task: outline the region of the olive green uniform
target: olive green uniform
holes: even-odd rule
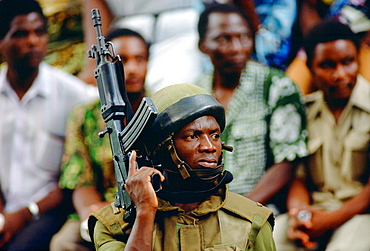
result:
[[[186,213],[180,208],[172,205],[165,201],[159,199],[158,211],[156,217],[153,235],[153,250],[205,250],[209,251],[216,250],[275,250],[275,245],[272,236],[272,231],[274,223],[273,215],[271,211],[260,204],[252,201],[242,196],[220,189],[220,193],[212,196],[200,204],[198,208],[192,211]],[[124,210],[117,208],[112,205],[104,208],[91,215],[89,222],[89,227],[93,232],[93,239],[97,250],[123,250],[129,236],[133,224],[123,221],[122,217]]]

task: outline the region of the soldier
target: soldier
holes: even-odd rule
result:
[[[160,111],[151,128],[151,137],[147,143],[149,154],[156,168],[146,167],[136,168],[136,152],[132,154],[129,163],[129,173],[125,188],[136,207],[136,213],[134,221],[124,221],[122,217],[126,211],[110,205],[92,214],[89,220],[89,230],[97,250],[120,250],[134,248],[138,250],[203,250],[215,248],[220,246],[244,250],[248,247],[260,250],[275,250],[274,242],[272,238],[273,218],[272,212],[263,206],[244,197],[228,191],[226,184],[232,180],[231,173],[223,169],[222,158],[222,149],[226,148],[219,139],[225,124],[225,115],[224,108],[210,95],[198,86],[186,84],[168,86],[153,95],[153,102]],[[149,178],[155,173],[159,174],[162,181],[162,190],[155,193]]]

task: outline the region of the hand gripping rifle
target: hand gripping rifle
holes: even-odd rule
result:
[[[98,9],[92,9],[92,15],[93,25],[96,29],[97,39],[97,45],[93,45],[91,50],[88,53],[88,57],[95,59],[97,68],[93,71],[97,82],[101,105],[102,116],[106,124],[106,129],[98,134],[101,138],[107,133],[109,134],[117,184],[117,188],[115,206],[120,207],[126,210],[124,217],[126,220],[133,212],[134,206],[128,194],[125,189],[125,184],[128,174],[128,162],[129,156],[132,150],[138,151],[137,158],[140,166],[145,165],[149,166],[152,165],[148,157],[145,145],[143,141],[147,132],[158,113],[157,109],[150,98],[144,97],[138,109],[134,115],[129,101],[127,95],[124,79],[123,65],[119,55],[115,55],[114,47],[112,43],[106,42],[101,30],[101,17]],[[159,190],[160,184],[158,175],[152,177],[152,183],[155,190]]]

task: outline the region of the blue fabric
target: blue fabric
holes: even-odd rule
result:
[[[258,13],[262,27],[256,35],[256,60],[265,64],[285,70],[287,58],[289,57],[291,42],[292,27],[296,18],[297,12],[296,0],[254,0],[256,8],[256,12]]]
[[[340,13],[340,11],[344,5],[347,5],[345,4],[352,2],[348,0],[335,0],[330,6],[328,13],[328,15],[329,17],[336,16]]]

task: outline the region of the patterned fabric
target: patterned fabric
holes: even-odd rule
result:
[[[39,0],[44,13],[48,20],[48,30],[49,36],[48,53],[45,60],[49,64],[69,73],[76,75],[82,70],[87,59],[86,50],[82,25],[82,0]]]
[[[48,21],[48,27],[49,41],[47,54],[45,58],[45,62],[53,66],[71,74],[76,75],[81,72],[87,59],[86,48],[84,41],[84,36],[82,24],[82,4],[81,0],[38,0]],[[0,54],[0,63],[4,62]]]
[[[292,161],[307,154],[306,140],[307,136],[304,107],[297,87],[281,72],[275,69],[264,66],[256,62],[250,61],[242,74],[240,82],[231,99],[226,112],[226,127],[221,137],[223,142],[234,147],[233,153],[225,152],[224,159],[225,168],[234,173],[234,179],[229,185],[230,190],[242,195],[250,192],[269,166],[285,160]],[[208,74],[197,83],[211,94],[212,92],[212,74]]]
[[[318,0],[317,3],[316,8],[317,12],[321,18],[325,19],[336,15],[339,14],[340,9],[346,4],[352,1],[350,0]],[[357,2],[361,2],[363,0],[354,0]]]
[[[100,107],[100,101],[98,100],[90,104],[83,106],[77,107],[71,115],[67,125],[65,151],[62,161],[62,174],[60,180],[60,187],[68,189],[73,189],[85,186],[96,186],[104,201],[113,201],[116,189],[115,184],[116,184],[113,164],[111,150],[109,143],[109,137],[99,138],[98,133],[105,128],[105,123],[101,116]]]
[[[256,57],[259,62],[284,70],[290,53],[292,29],[297,13],[297,5],[295,0],[254,0],[256,8],[262,27],[256,35]]]

